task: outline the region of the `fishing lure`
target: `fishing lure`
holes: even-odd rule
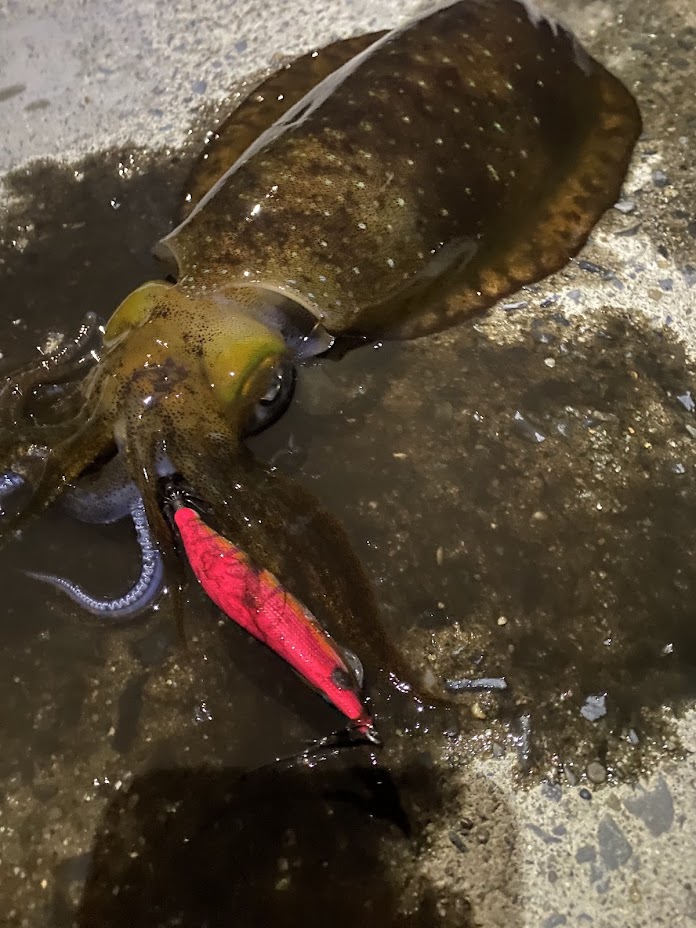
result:
[[[200,584],[211,599],[226,615],[255,637],[273,650],[351,721],[353,728],[374,743],[379,742],[372,718],[362,703],[359,694],[362,687],[362,667],[353,654],[345,658],[314,616],[289,593],[268,570],[256,567],[242,551],[207,525],[196,511],[174,497],[174,521],[180,534],[189,562]]]
[[[311,499],[245,459],[243,437],[282,412],[292,395],[293,370],[303,359],[325,352],[336,339],[411,338],[450,327],[559,268],[579,250],[602,213],[616,200],[642,123],[635,101],[624,85],[586,52],[567,29],[544,16],[527,0],[459,0],[388,33],[347,40],[301,58],[264,81],[211,139],[190,180],[181,222],[155,249],[177,284],[154,281],[139,287],[118,306],[101,335],[90,317],[74,341],[12,374],[0,396],[0,533],[6,536],[68,489],[71,511],[103,522],[133,515],[133,491],[142,503],[150,533],[140,532],[145,557],[153,542],[169,564],[173,538],[157,497],[158,478],[178,474],[208,506],[223,529],[254,560],[280,577],[306,575],[334,606],[342,637],[354,622],[352,573],[334,594],[351,570],[348,552],[339,577],[320,562],[332,542]],[[152,602],[162,573],[151,570],[132,596],[119,597],[132,613]],[[278,545],[300,513],[315,534]],[[101,615],[112,615],[110,603],[82,596],[82,605]],[[52,396],[50,416],[42,416],[41,393]],[[365,636],[378,624],[364,620]]]

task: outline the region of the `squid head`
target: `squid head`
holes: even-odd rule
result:
[[[198,469],[198,483],[203,492],[209,482],[205,476],[206,454],[218,448],[232,461],[243,436],[258,429],[287,404],[294,380],[294,368],[283,334],[259,318],[264,297],[250,287],[219,298],[192,297],[166,282],[149,282],[138,288],[123,301],[105,326],[100,354],[88,348],[95,326],[85,326],[77,338],[60,351],[22,369],[5,387],[4,429],[0,437],[3,471],[14,476],[6,481],[8,494],[17,490],[21,482],[32,489],[28,505],[19,512],[8,511],[3,519],[5,531],[44,508],[69,485],[75,483],[90,465],[117,457],[116,464],[104,467],[98,496],[132,481],[143,498],[152,527],[163,526],[154,494],[156,478],[176,469],[169,450],[175,446]],[[51,403],[42,402],[42,395],[50,386]]]

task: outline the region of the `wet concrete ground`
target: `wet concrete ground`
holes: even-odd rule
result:
[[[696,17],[688,4],[675,1],[656,9],[646,2],[553,5],[597,56],[623,78],[639,99],[646,127],[618,210],[611,210],[576,263],[472,325],[412,344],[367,349],[305,371],[295,406],[281,424],[256,442],[256,449],[313,490],[343,522],[376,589],[387,628],[426,683],[456,676],[505,676],[510,689],[500,696],[462,694],[459,712],[429,720],[423,733],[406,705],[402,730],[393,734],[375,784],[367,757],[330,760],[311,771],[278,769],[241,782],[240,773],[335,727],[336,717],[258,647],[218,621],[213,608],[191,591],[190,654],[181,654],[167,610],[128,629],[106,633],[14,572],[19,567],[50,567],[114,592],[135,564],[128,529],[87,529],[54,512],[1,554],[7,590],[0,652],[3,744],[0,843],[3,906],[10,925],[222,924],[230,909],[245,923],[286,924],[330,917],[339,924],[594,926],[688,925],[696,920],[694,667],[694,461],[692,300],[696,289],[693,63]],[[317,5],[266,17],[250,2],[231,24],[227,4],[174,5],[166,12],[125,3],[107,19],[72,5],[5,10],[0,37],[0,117],[6,130],[1,296],[4,313],[0,348],[9,367],[54,331],[71,331],[87,307],[106,315],[129,289],[156,271],[147,249],[172,219],[183,171],[161,148],[181,145],[197,104],[224,100],[233,80],[265,65],[274,51],[304,50],[309,43],[393,23],[408,10],[353,4],[330,16]],[[40,168],[23,166],[40,154],[59,158]],[[21,69],[21,48],[31,49],[32,69]]]

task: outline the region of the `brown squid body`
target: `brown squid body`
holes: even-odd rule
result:
[[[159,508],[155,485],[160,475],[176,471],[209,503],[226,533],[297,592],[307,575],[320,586],[318,614],[330,612],[348,633],[354,620],[346,600],[332,600],[330,575],[308,569],[307,547],[286,541],[301,519],[314,520],[318,545],[308,559],[320,558],[319,510],[308,495],[250,461],[239,440],[291,361],[326,349],[339,335],[407,339],[450,326],[563,265],[583,244],[596,221],[617,196],[641,125],[636,103],[623,85],[585,52],[570,33],[519,0],[461,0],[389,33],[344,41],[296,61],[265,81],[215,134],[193,174],[182,223],[158,245],[178,284],[147,283],[128,297],[107,323],[99,362],[86,349],[89,332],[55,356],[26,367],[11,378],[0,399],[0,465],[8,498],[21,482],[29,498],[1,521],[5,532],[73,486],[72,508],[88,510],[98,496],[111,493],[110,518],[143,500],[151,544],[166,555],[171,538]],[[74,487],[88,465],[114,451],[119,455],[104,483]],[[60,384],[59,400],[46,409],[39,397],[46,384]],[[131,480],[137,489],[136,497],[118,495]]]

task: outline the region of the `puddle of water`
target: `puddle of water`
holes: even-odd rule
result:
[[[535,775],[563,764],[578,776],[596,760],[614,777],[635,774],[658,749],[679,751],[662,705],[678,712],[695,694],[696,638],[690,610],[696,582],[693,412],[684,398],[693,388],[693,375],[680,346],[634,321],[613,317],[568,319],[557,305],[411,343],[366,349],[306,369],[291,412],[253,446],[317,494],[346,527],[377,592],[388,633],[431,685],[447,678],[505,677],[505,692],[456,695],[458,738],[397,738],[389,767],[410,810],[438,807],[438,786],[432,773],[418,790],[405,783],[412,756],[428,748],[455,763],[516,735]],[[112,633],[90,622],[37,584],[14,582],[5,588],[0,667],[4,751],[0,772],[7,797],[3,887],[18,911],[26,911],[43,878],[52,889],[53,924],[132,924],[136,909],[161,919],[196,916],[193,890],[210,860],[221,913],[247,908],[266,924],[286,924],[288,910],[323,919],[330,904],[336,924],[468,924],[466,899],[436,893],[418,875],[418,843],[408,842],[390,817],[367,817],[361,804],[327,802],[331,790],[348,793],[356,786],[353,759],[316,771],[291,771],[265,783],[239,786],[238,771],[268,760],[336,727],[336,716],[265,651],[219,617],[194,588],[189,594],[189,653],[181,653],[168,610]],[[165,156],[122,151],[93,156],[77,166],[37,165],[8,179],[13,205],[0,233],[0,303],[9,309],[0,339],[8,370],[54,330],[72,330],[88,307],[106,316],[126,292],[157,272],[148,250],[171,222],[185,165]],[[128,527],[83,527],[51,512],[0,553],[6,577],[21,567],[58,570],[106,592],[121,589],[137,567]],[[208,816],[232,805],[235,829],[203,828]],[[168,911],[157,913],[156,886],[179,887]],[[119,916],[107,889],[119,884],[128,902]],[[224,883],[228,859],[244,879]],[[601,715],[593,722],[581,714],[588,705]],[[246,857],[252,833],[259,856]]]
[[[694,466],[693,374],[682,349],[669,335],[615,315],[569,318],[558,308],[520,313],[513,338],[502,314],[485,324],[414,343],[357,352],[337,364],[311,371],[293,409],[278,428],[294,451],[283,460],[298,461],[297,474],[345,523],[375,584],[390,633],[429,679],[504,677],[506,691],[457,695],[464,707],[462,752],[480,748],[480,736],[496,739],[495,722],[530,716],[532,767],[543,770],[569,764],[580,772],[597,758],[617,777],[634,775],[655,749],[678,749],[664,705],[678,713],[695,696],[696,635],[691,618],[696,579]],[[312,377],[322,386],[326,377],[337,402],[333,416],[313,414]],[[258,442],[266,451],[279,437],[267,435]],[[592,696],[600,706],[592,719]]]

